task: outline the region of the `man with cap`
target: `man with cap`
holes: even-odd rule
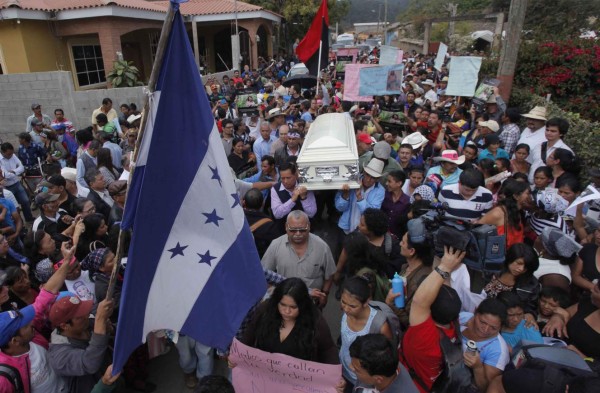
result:
[[[368,152],[359,157],[359,169],[362,171],[366,164],[370,162],[373,158],[380,160],[384,164],[380,181],[382,185],[385,185],[387,175],[390,171],[397,170],[401,170],[401,168],[397,161],[391,158],[391,148],[390,144],[384,141],[381,141],[374,144],[372,152]]]
[[[359,132],[356,136],[357,142],[357,147],[359,159],[360,160],[363,155],[372,151],[372,146],[374,142],[368,134],[368,133],[363,132]]]
[[[40,214],[33,223],[32,228],[32,232],[42,229],[54,238],[68,228],[73,221],[73,217],[69,216],[65,210],[59,208],[58,202],[59,196],[58,194],[54,194],[46,191],[40,193],[35,197],[35,201],[40,210]]]
[[[463,172],[458,166],[465,162],[465,156],[463,155],[459,157],[456,150],[444,150],[440,156],[433,159],[435,162],[439,162],[440,164],[429,169],[426,175],[427,180],[434,175],[441,177],[442,182],[437,188],[442,188],[447,185],[458,183],[460,174]]]
[[[434,88],[435,87],[435,83],[430,79],[426,79],[425,81],[421,83],[422,86],[425,91],[424,98],[425,102],[429,102],[430,106],[433,107],[438,100],[438,98],[436,92]]]
[[[517,144],[526,143],[532,150],[538,145],[546,140],[545,134],[546,114],[546,108],[542,106],[536,106],[529,112],[521,116],[525,118],[527,127],[522,132]]]
[[[75,168],[70,168],[66,167],[61,169],[61,175],[65,180],[65,190],[70,194],[76,197],[87,197],[89,190],[87,187],[81,187],[77,181],[77,172]]]
[[[92,331],[90,331],[90,315],[93,305],[93,300],[82,301],[76,295],[67,295],[54,303],[49,312],[49,317],[52,327],[56,329],[53,333],[47,356],[48,362],[58,377],[62,377],[70,393],[89,393],[101,376],[102,368],[106,363],[106,357],[111,333],[110,320],[113,310],[113,302],[110,298],[102,300],[98,305]]]
[[[277,167],[280,167],[283,163],[287,161],[289,157],[297,157],[301,149],[300,143],[301,139],[301,136],[297,130],[293,129],[288,132],[287,143],[276,151],[274,156]]]
[[[486,121],[480,121],[477,128],[474,136],[472,135],[471,137],[473,141],[477,146],[480,151],[485,147],[485,139],[487,135],[496,134],[499,129],[499,125],[496,121],[492,120],[488,120]]]
[[[380,209],[385,195],[385,188],[379,181],[382,176],[382,172],[384,165],[383,161],[373,158],[363,170],[362,176],[360,180],[360,187],[354,190],[350,190],[349,185],[344,183],[341,190],[336,193],[335,198],[335,207],[342,214],[338,222],[338,227],[346,234],[353,232],[359,225],[361,215],[368,208]]]
[[[64,263],[49,279],[40,291],[33,304],[17,311],[0,312],[0,363],[16,368],[23,384],[24,392],[28,393],[37,392],[59,392],[67,389],[48,361],[47,349],[41,345],[47,345],[46,340],[38,333],[46,326],[46,315],[57,294],[63,286],[67,274],[77,265],[76,261],[72,263]],[[0,392],[15,392],[14,382],[9,379],[4,375],[0,375]],[[61,248],[64,260],[69,261],[73,260],[74,247],[68,248],[65,242]]]
[[[42,114],[42,109],[40,104],[36,102],[31,105],[31,109],[34,113],[27,118],[26,128],[25,132],[30,133],[34,127],[32,123],[35,118],[38,122],[43,126],[41,127],[46,127],[50,125],[52,121],[50,117],[46,114]]]
[[[413,296],[409,316],[409,327],[403,337],[402,346],[402,363],[408,368],[417,387],[421,393],[429,392],[432,386],[441,373],[444,367],[443,357],[440,345],[440,331],[453,341],[458,337],[459,332],[455,322],[461,309],[461,301],[456,291],[449,286],[450,273],[459,267],[466,253],[445,247],[444,254],[439,265],[427,277],[418,287]],[[422,239],[410,238],[411,242],[418,243],[425,241],[424,234]],[[409,237],[413,231],[408,230]]]
[[[268,111],[268,116],[264,119],[268,121],[269,128],[272,136],[276,137],[278,132],[279,127],[285,123],[285,113],[281,111],[281,109],[276,107]]]
[[[489,120],[493,120],[500,124],[503,115],[507,108],[506,104],[500,95],[498,87],[493,87],[493,94],[489,98],[486,103],[485,113],[487,113]]]
[[[40,185],[47,188],[47,192],[51,194],[55,194],[59,196],[57,200],[58,207],[66,212],[69,216],[74,217],[76,216],[75,212],[72,205],[76,198],[76,196],[68,192],[66,188],[66,182],[65,178],[61,175],[51,175],[47,180],[43,181]]]
[[[123,211],[126,198],[127,186],[127,181],[123,180],[118,180],[111,183],[108,187],[108,191],[114,202],[109,214],[108,223],[109,228],[112,228],[113,225],[120,224],[123,216]]]

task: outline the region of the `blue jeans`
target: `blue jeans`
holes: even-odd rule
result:
[[[34,220],[31,210],[30,205],[30,201],[26,192],[22,185],[18,182],[9,186],[5,186],[5,188],[12,192],[19,203],[21,207],[24,217],[27,222],[30,222]]]
[[[199,379],[212,373],[214,362],[213,353],[214,355],[214,350],[198,342],[189,336],[179,335],[176,345],[179,353],[179,363],[185,374],[192,374],[195,369],[196,377]]]

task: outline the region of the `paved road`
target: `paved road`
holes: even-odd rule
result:
[[[156,393],[192,392],[185,386],[183,373],[178,364],[178,356],[176,348],[173,345],[167,354],[151,360],[149,364],[149,380],[157,385]],[[327,305],[324,311],[324,315],[330,327],[334,340],[338,339],[342,313],[339,306],[339,302],[334,297],[336,287],[334,287],[330,294]],[[321,230],[316,231],[331,247],[335,239],[336,230],[333,224],[324,223]],[[214,373],[227,376],[228,370],[227,365],[221,361],[217,361],[215,365]],[[124,388],[116,389],[116,393],[132,393],[136,391]]]

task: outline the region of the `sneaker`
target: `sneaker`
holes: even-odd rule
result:
[[[189,374],[184,374],[184,378],[186,387],[190,389],[192,389],[196,387],[198,383],[198,379],[195,374],[196,373],[191,373]]]

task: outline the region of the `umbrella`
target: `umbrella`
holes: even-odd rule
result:
[[[303,74],[301,75],[296,75],[291,77],[287,79],[283,82],[283,86],[290,87],[295,84],[300,85],[301,89],[306,89],[311,88],[317,85],[317,77],[307,74]]]

